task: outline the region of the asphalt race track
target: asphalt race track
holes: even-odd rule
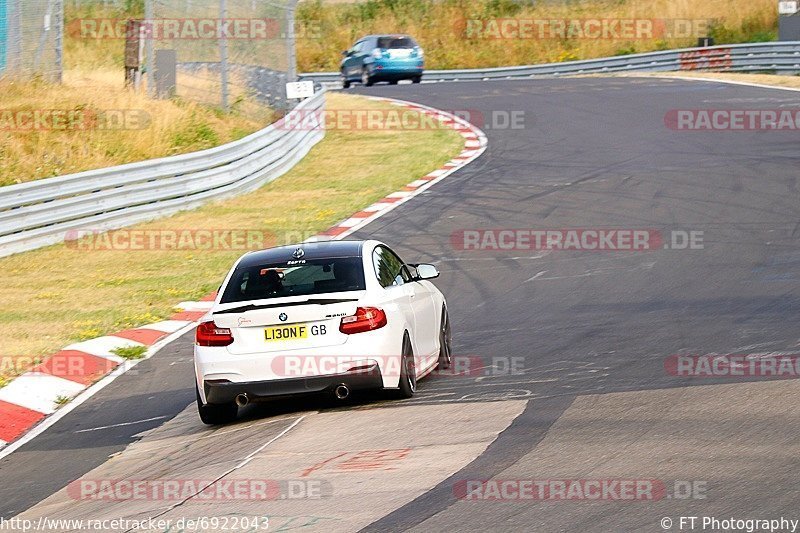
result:
[[[483,453],[465,454],[462,466],[368,522],[365,531],[679,531],[679,516],[749,519],[797,519],[796,465],[800,450],[800,415],[796,380],[676,377],[666,370],[670,355],[794,353],[798,350],[797,317],[800,312],[798,131],[677,132],[665,126],[664,115],[675,109],[780,109],[800,106],[800,93],[715,83],[647,78],[584,78],[385,86],[352,91],[407,100],[446,110],[471,110],[490,139],[488,151],[471,165],[358,232],[354,238],[375,238],[391,244],[407,262],[435,262],[443,274],[437,283],[448,298],[456,358],[473,364],[468,375],[436,375],[422,382],[417,396],[407,403],[368,398],[341,404],[325,399],[249,409],[244,425],[277,416],[279,428],[288,428],[297,415],[314,409],[337,417],[346,412],[353,422],[388,411],[417,408],[421,433],[477,403],[502,411],[507,402],[522,407],[505,411],[509,422]],[[13,517],[120,452],[140,434],[166,423],[193,402],[190,338],[184,337],[117,381],[0,463],[0,517]],[[612,251],[462,250],[451,237],[467,229],[643,229],[702,233],[702,245],[694,249]],[[656,501],[476,501],[460,499],[454,486],[465,480],[659,480],[667,494]],[[523,118],[521,128],[492,128],[492,118],[510,113]],[[695,486],[691,496],[679,495],[676,487]],[[326,441],[325,433],[305,437]]]

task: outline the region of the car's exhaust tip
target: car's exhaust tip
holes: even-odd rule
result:
[[[239,407],[243,407],[249,404],[250,400],[247,394],[243,393],[236,396],[235,401],[237,406]]]
[[[350,389],[344,384],[340,384],[335,388],[334,393],[337,399],[342,400],[346,399],[350,394]]]

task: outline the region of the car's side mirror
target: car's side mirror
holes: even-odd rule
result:
[[[437,268],[433,265],[429,264],[420,264],[415,266],[417,273],[416,280],[422,280],[433,279],[439,277],[440,273]]]
[[[342,53],[341,53],[343,57],[349,57],[351,55],[351,51],[349,50],[344,50],[346,51],[342,51]]]

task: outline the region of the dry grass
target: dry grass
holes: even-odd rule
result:
[[[0,128],[0,186],[97,168],[194,151],[238,139],[269,124],[273,117],[236,114],[226,115],[212,108],[183,100],[152,101],[143,94],[122,89],[122,73],[105,70],[93,71],[67,71],[63,87],[37,80],[1,82],[0,89],[3,94],[3,109],[16,114],[21,111],[52,110],[72,112],[74,117],[126,117],[129,123],[121,128],[103,129],[103,118],[95,122],[90,118],[86,129],[82,118],[78,118],[73,126],[32,131],[26,129]]]
[[[547,2],[528,0],[303,0],[298,7],[298,35],[297,54],[299,72],[338,70],[342,50],[349,48],[358,38],[371,33],[408,33],[416,37],[426,51],[426,66],[431,69],[472,68],[566,61],[696,45],[698,35],[682,38],[655,38],[634,40],[594,39],[494,39],[466,38],[467,20],[522,19],[546,20],[561,19],[668,19],[714,21],[709,31],[719,44],[774,40],[777,29],[777,11],[774,0],[599,0]],[[65,58],[68,68],[118,68],[122,63],[122,41],[81,39],[67,35]],[[68,20],[78,18],[138,16],[136,12],[128,13],[96,7],[67,13]],[[281,62],[284,54],[279,51],[256,56],[259,62]]]
[[[565,61],[696,45],[696,37],[672,39],[613,40],[609,39],[470,39],[465,36],[466,20],[508,18],[531,19],[678,19],[686,20],[717,19],[711,32],[719,44],[773,39],[777,24],[777,11],[774,0],[592,0],[584,2],[521,2],[510,0],[373,0],[365,2],[331,4],[326,1],[308,0],[300,4],[299,19],[319,28],[320,38],[301,40],[298,44],[299,71],[338,70],[341,51],[351,46],[355,40],[366,34],[400,32],[414,35],[426,51],[426,67],[433,69],[485,67]]]
[[[169,316],[177,302],[196,299],[217,288],[227,270],[241,251],[196,252],[192,251],[79,251],[60,244],[48,248],[0,259],[0,268],[5,275],[0,321],[3,337],[0,355],[45,355],[73,342],[156,321]],[[301,240],[300,236],[316,233],[440,166],[462,148],[464,139],[450,129],[422,131],[330,131],[303,161],[285,176],[251,194],[136,227],[142,229],[242,229],[267,232],[278,236],[278,241]],[[387,109],[388,105],[353,96],[334,94],[328,97],[329,109]]]

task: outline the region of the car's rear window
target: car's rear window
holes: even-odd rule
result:
[[[390,49],[413,48],[417,46],[417,43],[412,39],[408,37],[382,37],[378,39],[378,48],[385,49]]]
[[[223,292],[221,303],[229,303],[304,295],[313,295],[337,292],[365,290],[365,281],[361,257],[303,260],[299,265],[298,261],[266,264],[237,268]]]

